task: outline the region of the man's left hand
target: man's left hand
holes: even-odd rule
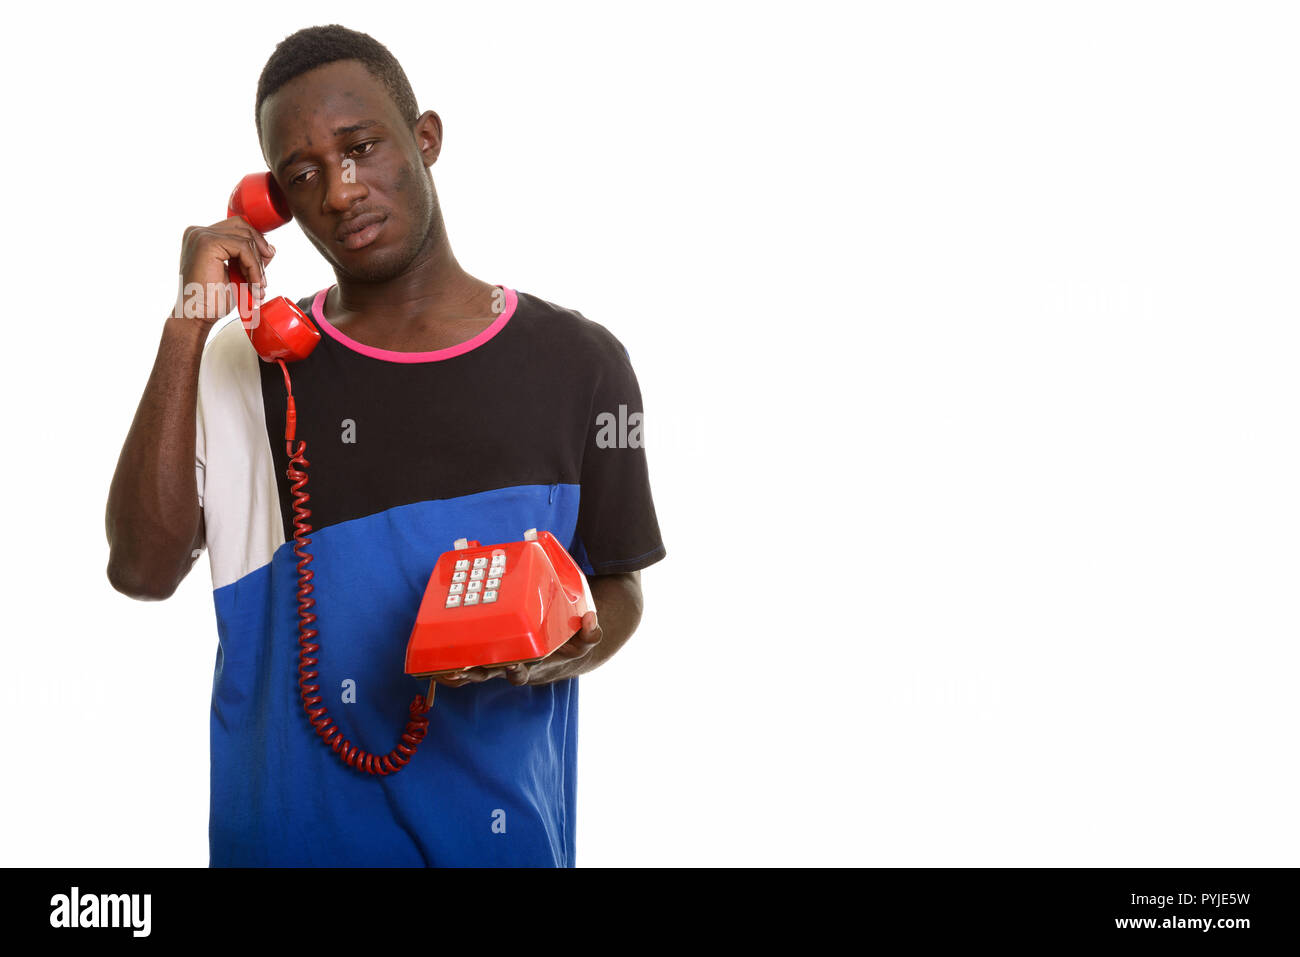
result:
[[[584,658],[590,654],[603,637],[603,633],[598,621],[595,609],[588,611],[583,617],[580,630],[543,661],[535,662],[531,665],[524,663],[508,666],[503,670],[510,683],[517,686],[527,684],[531,670],[552,667],[552,663],[572,662]]]
[[[595,610],[589,610],[583,617],[580,630],[544,660],[530,664],[522,663],[501,667],[474,667],[436,678],[439,685],[455,688],[504,676],[514,685],[519,686],[526,684],[532,671],[543,667],[552,668],[554,663],[561,664],[587,657],[604,636]]]

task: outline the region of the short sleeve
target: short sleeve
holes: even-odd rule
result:
[[[575,557],[588,575],[615,574],[639,570],[660,560],[666,555],[652,498],[645,445],[644,410],[639,385],[626,350],[611,334],[595,381],[581,472]]]

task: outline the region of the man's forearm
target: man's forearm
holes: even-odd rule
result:
[[[611,658],[625,643],[635,631],[640,621],[643,605],[639,571],[628,574],[590,577],[589,582],[602,634],[601,639],[589,653],[579,658],[567,658],[558,653],[529,669],[527,684],[532,685],[546,684],[568,679],[593,670]]]
[[[194,564],[192,550],[200,534],[202,516],[198,503],[195,457],[197,382],[203,352],[212,324],[173,315],[165,320],[155,363],[118,460],[109,491],[105,519],[106,535],[110,546],[107,575],[114,589],[141,600],[157,600],[168,597]]]

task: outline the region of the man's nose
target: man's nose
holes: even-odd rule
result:
[[[345,212],[354,206],[358,200],[366,196],[366,188],[357,180],[355,164],[345,162],[335,167],[329,175],[327,192],[324,198],[324,211],[340,213]]]

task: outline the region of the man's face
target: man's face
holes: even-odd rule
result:
[[[405,272],[431,239],[437,202],[427,167],[436,160],[441,143],[441,125],[435,113],[425,112],[413,129],[404,121],[382,83],[370,75],[359,61],[348,60],[328,64],[295,78],[265,100],[261,112],[264,156],[303,232],[340,275],[368,282],[384,281]]]

